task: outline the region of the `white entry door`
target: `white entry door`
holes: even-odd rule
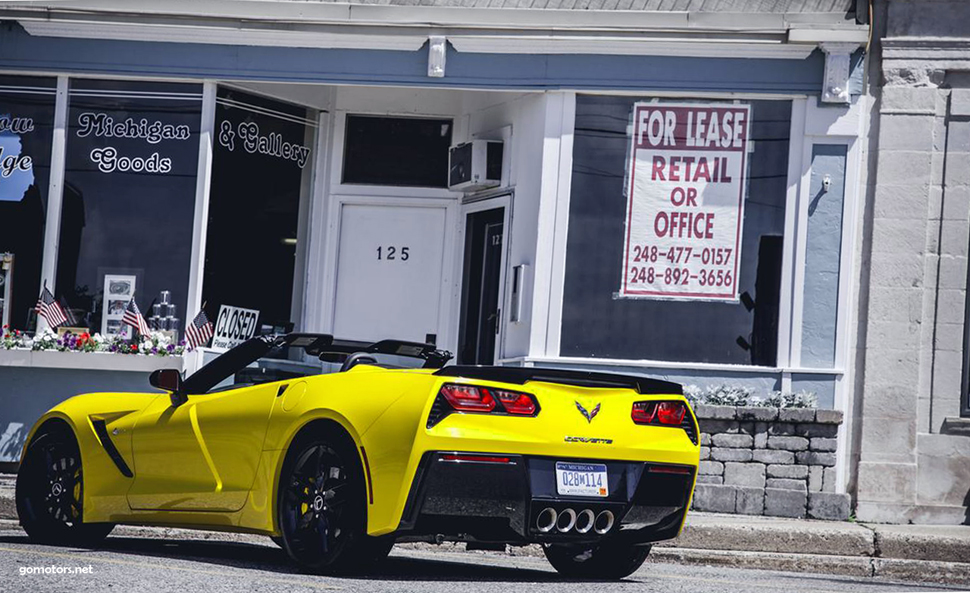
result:
[[[442,293],[446,282],[444,256],[447,234],[448,211],[446,207],[374,204],[344,203],[340,206],[339,234],[333,326],[333,334],[339,338],[369,340],[392,338],[424,342],[429,335],[439,337],[442,329]]]

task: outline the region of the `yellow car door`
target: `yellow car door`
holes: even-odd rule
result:
[[[130,508],[137,510],[234,511],[242,508],[254,480],[271,410],[279,388],[279,383],[269,383],[189,396],[184,403],[174,407],[168,397],[155,398],[138,420],[133,431],[134,480],[127,496]]]

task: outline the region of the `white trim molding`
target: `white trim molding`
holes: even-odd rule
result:
[[[48,203],[45,227],[44,248],[42,260],[41,285],[37,290],[39,295],[44,286],[48,287],[52,293],[56,295],[55,288],[61,223],[66,154],[68,97],[69,85],[68,77],[61,75],[57,80],[50,168],[50,176],[48,190]],[[37,316],[37,327],[38,331],[47,325],[43,317]]]

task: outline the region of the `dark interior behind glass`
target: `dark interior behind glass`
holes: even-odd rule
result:
[[[9,319],[12,327],[23,330],[33,323],[33,308],[40,290],[42,261],[45,231],[56,86],[56,78],[0,76],[0,118],[6,118],[7,123],[0,131],[0,145],[4,164],[19,164],[0,173],[0,254],[7,252],[14,254],[11,303],[5,304],[11,311]],[[28,156],[30,163],[29,168],[24,160]],[[4,289],[0,285],[0,299]],[[20,123],[13,129],[15,120]]]
[[[71,307],[82,310],[82,324],[100,332],[104,274],[129,274],[136,277],[136,301],[147,316],[149,303],[163,290],[171,291],[171,302],[177,305],[177,317],[185,319],[196,189],[202,85],[190,84],[112,81],[72,79],[69,100],[65,179],[57,275],[57,293],[64,293]],[[134,124],[146,123],[188,127],[187,137],[150,140],[124,128],[130,118]],[[122,129],[85,129],[84,121],[91,116],[111,118]],[[151,170],[125,170],[121,158],[141,158],[154,163]],[[111,149],[118,158],[113,162],[104,158],[106,149]],[[156,164],[169,159],[170,170],[160,170]]]
[[[260,323],[282,325],[290,321],[300,198],[304,174],[312,168],[313,148],[303,162],[270,154],[247,150],[238,132],[240,124],[256,125],[257,137],[279,137],[283,141],[306,148],[307,109],[231,89],[219,87],[215,123],[216,134],[234,133],[233,142],[215,141],[211,183],[203,290],[203,298],[209,318],[215,320],[221,304],[260,310]]]
[[[569,356],[774,366],[777,355],[778,314],[786,198],[791,106],[789,101],[752,101],[751,137],[754,150],[750,155],[742,240],[739,290],[740,302],[673,301],[613,298],[620,284],[627,198],[624,192],[632,108],[639,98],[579,95],[577,101],[560,355]]]
[[[348,115],[346,119],[343,183],[425,187],[446,187],[448,174],[448,150],[451,144],[453,122],[449,119],[436,119]]]

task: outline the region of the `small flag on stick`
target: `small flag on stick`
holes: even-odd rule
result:
[[[60,305],[65,314],[66,318],[66,324],[70,327],[78,327],[78,320],[69,306],[62,296],[59,300]]]
[[[196,316],[188,325],[185,330],[187,342],[192,349],[197,348],[206,344],[213,335],[213,325],[206,315],[203,309]]]
[[[134,296],[133,294],[125,310],[122,320],[124,323],[134,328],[143,336],[147,336],[151,333],[146,321],[136,303]]]
[[[64,311],[58,302],[54,299],[53,294],[47,289],[46,283],[35,307],[35,311],[42,317],[43,317],[51,328],[55,328],[67,321],[67,317]]]

